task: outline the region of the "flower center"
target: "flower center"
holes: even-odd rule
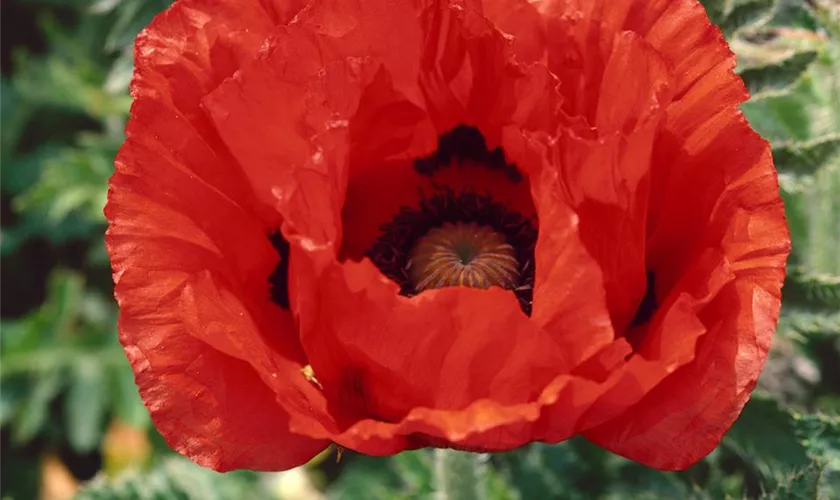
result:
[[[450,286],[464,286],[485,289],[495,285],[507,289],[514,289],[518,285],[520,274],[515,249],[506,242],[505,236],[495,231],[491,227],[474,223],[457,222],[444,224],[430,230],[419,239],[411,251],[407,268],[415,293]]]
[[[425,290],[451,286],[464,286],[482,288],[497,286],[510,290],[515,294],[525,314],[531,314],[534,277],[534,253],[537,236],[536,221],[511,211],[490,197],[467,190],[457,193],[444,189],[427,198],[425,196],[417,207],[405,207],[389,222],[381,227],[382,232],[366,254],[385,275],[400,285],[400,293],[411,298]]]
[[[419,201],[412,197],[411,204],[401,206],[389,221],[379,223],[380,232],[364,253],[384,275],[399,285],[401,295],[412,297],[428,290],[451,286],[463,286],[484,289],[497,286],[513,292],[524,314],[531,315],[535,272],[535,249],[538,233],[538,222],[533,206],[529,205],[530,185],[514,163],[509,163],[501,146],[490,149],[481,132],[473,126],[459,125],[438,137],[438,148],[429,155],[413,158],[413,168],[418,175]]]

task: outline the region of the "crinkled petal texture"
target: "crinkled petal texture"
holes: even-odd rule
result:
[[[292,18],[293,5],[219,0],[215,2],[183,1],[159,16],[136,40],[136,72],[132,87],[134,101],[126,142],[117,158],[106,210],[109,226],[106,241],[112,263],[120,312],[120,337],[136,375],[136,381],[155,424],[172,447],[202,465],[220,470],[247,468],[268,470],[289,468],[305,462],[326,446],[327,442],[288,430],[293,413],[307,410],[320,395],[298,378],[305,360],[291,314],[268,301],[268,277],[277,264],[277,254],[266,235],[281,223],[274,210],[256,203],[246,175],[235,164],[200,105],[200,100],[251,58],[274,27]]]
[[[617,453],[661,469],[683,469],[711,451],[742,410],[765,361],[780,309],[780,292],[790,240],[769,147],[748,125],[737,108],[748,96],[741,81],[733,72],[735,60],[718,29],[711,25],[700,3],[691,0],[617,1],[564,1],[486,0],[489,16],[515,38],[517,54],[524,60],[544,62],[561,81],[560,92],[565,98],[564,111],[596,129],[590,138],[568,128],[560,132],[555,154],[580,220],[585,242],[604,272],[613,325],[635,345],[637,355],[652,360],[673,357],[668,376],[621,416],[584,432],[588,438]],[[647,283],[659,306],[649,324],[635,325],[626,302],[638,304],[644,289],[643,273],[655,278]],[[680,323],[659,331],[654,328],[669,317]],[[609,158],[595,167],[592,150]],[[631,149],[645,154],[628,163],[626,155]],[[517,23],[503,17],[504,12],[518,12]],[[650,119],[660,122],[647,129]]]
[[[606,448],[657,468],[683,469],[710,451],[739,414],[763,365],[776,322],[789,238],[768,146],[747,126],[737,107],[747,97],[726,43],[695,0],[392,0],[279,2],[182,0],[157,19],[138,39],[132,115],[109,194],[107,239],[121,309],[120,332],[143,396],[159,429],[176,449],[213,468],[286,468],[302,463],[331,441],[367,454],[388,454],[428,445],[495,451],[535,441],[557,442],[580,432]],[[538,225],[531,314],[525,314],[512,290],[448,287],[408,297],[366,257],[382,226],[441,186],[452,192],[481,192]],[[469,162],[422,175],[413,162],[434,153],[441,137],[459,126],[473,127],[521,173],[521,181]],[[288,266],[288,310],[269,301],[267,279],[279,265]],[[290,249],[281,263],[268,235],[279,228]]]

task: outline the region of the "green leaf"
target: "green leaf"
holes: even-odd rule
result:
[[[488,500],[520,500],[522,497],[516,493],[503,477],[494,470],[490,468],[490,472],[485,477],[486,490],[488,493]]]
[[[0,475],[2,479],[2,500],[26,500],[44,498],[39,495],[39,489],[41,466],[38,455],[28,454],[5,444],[0,451],[2,455],[0,462]]]
[[[222,474],[198,466],[181,457],[166,459],[162,464],[149,471],[129,470],[113,479],[101,476],[86,484],[74,498],[79,500],[220,500],[254,498],[268,498],[267,492],[263,491],[258,482],[258,474],[251,471],[240,471]]]
[[[425,498],[433,494],[432,479],[432,458],[430,450],[419,450],[404,453],[392,458],[360,456],[353,455],[346,457],[347,463],[346,468],[335,483],[331,484],[326,497],[337,500],[399,500],[413,498]]]
[[[560,498],[564,495],[569,498],[576,498],[569,490],[574,488],[570,478],[579,478],[582,471],[583,462],[579,456],[575,447],[570,443],[564,443],[554,446],[539,443],[535,443],[529,446],[513,451],[494,455],[493,459],[501,473],[506,477],[507,481],[520,494],[521,498]],[[563,470],[564,474],[557,474],[553,471]]]
[[[799,499],[823,499],[836,498],[840,493],[840,417],[817,414],[802,414],[786,410],[773,400],[754,395],[739,419],[725,438],[726,446],[735,450],[764,477],[771,480],[770,484],[775,483],[777,489],[763,498],[776,500]]]
[[[638,500],[653,500],[669,498],[678,499],[696,498],[691,493],[687,484],[675,473],[658,471],[638,464],[628,463],[621,467],[619,478],[612,483],[606,500],[619,500],[631,498]]]
[[[392,466],[404,485],[404,490],[412,494],[419,495],[431,494],[434,488],[434,468],[435,466],[433,453],[427,452],[414,452],[412,453],[403,453],[395,457],[390,460]]]
[[[770,20],[775,2],[774,0],[748,0],[748,1],[736,3],[726,15],[724,19],[720,24],[720,28],[728,38],[737,31],[745,27]]]
[[[776,491],[763,497],[765,500],[829,500],[829,497],[825,496],[821,486],[823,472],[823,468],[818,464],[813,464],[800,472],[792,475],[784,480]]]
[[[840,310],[840,277],[823,274],[809,273],[799,268],[795,268],[788,271],[783,290],[783,301],[786,306],[808,311],[833,313]]]
[[[49,276],[46,300],[38,309],[23,318],[3,322],[0,342],[4,358],[0,366],[0,382],[3,386],[1,405],[3,423],[11,426],[12,436],[17,443],[29,442],[36,436],[47,438],[45,442],[63,446],[67,443],[76,451],[82,453],[92,451],[99,442],[106,423],[105,416],[114,411],[108,377],[115,362],[122,362],[121,367],[130,374],[124,355],[116,339],[114,306],[99,294],[86,287],[84,276],[76,271],[57,269]],[[132,387],[127,396],[137,398],[137,389]],[[138,412],[146,413],[140,405]]]
[[[103,435],[105,423],[105,412],[108,401],[107,397],[108,393],[104,372],[104,368],[98,360],[94,359],[80,358],[70,372],[69,390],[66,397],[65,409],[67,434],[68,439],[74,450],[80,453],[86,453],[97,447]]]
[[[814,337],[836,337],[840,336],[840,311],[834,314],[817,313],[803,310],[784,304],[783,313],[784,313],[780,322],[780,330],[784,326],[809,338]]]
[[[780,193],[784,202],[785,214],[789,227],[791,240],[797,243],[793,249],[788,262],[788,266],[804,265],[808,250],[810,224],[809,201],[807,195],[808,188],[813,182],[813,177],[804,177],[781,173],[779,177]]]
[[[781,91],[795,83],[817,57],[818,53],[814,51],[806,51],[797,53],[778,63],[744,69],[740,74],[748,90],[754,99],[761,94],[767,94],[773,91]]]
[[[171,0],[138,0],[131,2],[121,2],[118,9],[115,9],[115,19],[106,39],[105,48],[109,51],[116,51],[131,46],[136,36],[153,18],[157,14],[163,11],[171,4]]]
[[[840,469],[840,416],[836,415],[814,414],[803,414],[795,413],[793,418],[796,431],[812,456],[823,459]]]
[[[762,476],[770,480],[782,481],[789,472],[809,465],[812,460],[797,436],[791,415],[781,407],[777,401],[754,394],[735,424],[725,436],[724,442],[748,463],[755,467]]]
[[[810,2],[798,0],[779,0],[777,5],[776,14],[774,15],[773,24],[777,26],[792,27],[805,29],[815,31],[821,29],[818,22],[812,13]]]
[[[113,172],[113,159],[117,152],[122,136],[115,136],[95,134],[84,134],[79,136],[76,147],[65,149],[62,154],[46,160],[42,166],[43,170],[37,182],[14,201],[17,211],[43,213],[48,221],[58,225],[65,221],[72,213],[76,213],[93,222],[104,222],[104,216],[102,212],[107,196],[107,180]]]
[[[133,57],[133,51],[130,46],[126,47],[111,67],[104,84],[105,89],[111,93],[117,94],[126,92],[129,88],[130,82],[133,75],[134,64]]]
[[[813,174],[826,165],[840,154],[840,133],[828,136],[822,137],[806,142],[787,143],[773,147],[773,154],[775,165],[780,172],[802,175],[809,175]]]
[[[19,94],[21,99],[33,106],[45,106],[75,113],[87,115],[99,119],[104,119],[110,116],[127,114],[130,104],[129,96],[108,94],[100,85],[105,78],[104,71],[91,66],[91,61],[66,59],[52,53],[43,60],[24,52],[19,51],[14,54],[15,65],[17,69],[13,82],[15,91]],[[85,64],[88,68],[80,68],[77,64]]]
[[[23,192],[37,182],[44,164],[51,159],[59,157],[62,152],[61,148],[51,143],[44,143],[33,151],[22,154],[11,155],[6,159],[8,151],[4,151],[3,162],[0,166],[2,170],[3,188],[4,193],[17,195]],[[5,119],[2,123],[6,124]]]
[[[618,477],[621,471],[621,466],[629,462],[606,453],[594,445],[579,437],[556,445],[537,443],[509,452],[494,454],[492,460],[497,470],[520,498],[561,498],[569,500],[585,500],[591,498],[597,498],[608,492],[609,487]]]
[[[27,388],[24,380],[19,377],[4,379],[2,383],[2,391],[0,391],[0,426],[4,426],[11,422],[15,413],[27,396]]]
[[[46,6],[64,8],[80,9],[86,7],[90,2],[90,0],[19,0],[19,3],[24,4],[44,5]]]
[[[79,310],[79,305],[83,296],[84,284],[84,277],[79,273],[72,271],[62,271],[60,270],[53,273],[50,279],[49,299],[54,308],[52,311],[56,320],[56,324],[63,329],[55,333],[60,334],[69,329],[77,317]]]
[[[48,421],[50,410],[50,405],[65,384],[60,370],[53,370],[35,380],[31,393],[25,398],[14,422],[12,438],[15,443],[21,444],[26,443],[39,433]]]
[[[4,164],[11,160],[15,153],[21,136],[27,123],[31,117],[32,109],[20,100],[12,84],[6,77],[2,76],[0,80],[0,121],[4,125],[0,129],[0,156]],[[4,191],[17,192],[20,188],[20,182],[14,182],[11,190],[8,185],[8,173],[12,173],[12,169],[3,166]],[[26,172],[18,172],[17,176],[26,175]]]
[[[424,449],[415,451],[405,452],[393,457],[373,457],[357,455],[347,452],[345,468],[337,480],[329,486],[326,493],[327,498],[339,500],[400,500],[413,499],[420,500],[434,497],[441,492],[436,492],[436,464],[434,456],[437,450]],[[466,489],[449,498],[486,498],[490,500],[511,500],[518,497],[511,491],[504,477],[484,462],[485,457],[481,455],[450,451],[465,459],[466,464],[454,464],[450,461],[444,464],[444,470],[458,476],[463,482],[458,486]]]
[[[794,92],[771,96],[767,98],[751,99],[743,104],[742,108],[751,126],[765,138],[781,141],[802,141],[809,140],[813,136],[814,114],[812,97],[802,90],[807,78],[803,78],[800,83],[794,86]]]
[[[710,19],[716,24],[720,24],[720,23],[724,17],[724,13],[726,5],[726,0],[701,0],[701,2],[705,8]]]
[[[120,361],[111,365],[109,379],[115,414],[121,420],[137,428],[146,428],[150,422],[150,416],[139,395],[138,389],[134,380],[134,374],[129,365],[128,361],[123,357]]]
[[[802,442],[821,470],[819,478],[819,496],[813,496],[809,498],[820,498],[831,499],[840,498],[840,416],[817,413],[818,414],[793,414],[794,424]]]
[[[54,352],[65,350],[74,340],[73,331],[79,318],[80,306],[84,293],[84,278],[80,273],[59,268],[52,271],[47,281],[47,298],[40,307],[23,318],[10,322],[4,323],[4,331],[0,338],[3,351],[3,362],[0,366],[0,376],[16,371],[33,372],[51,368],[33,363],[27,363],[28,358],[37,357],[38,351],[50,351]]]

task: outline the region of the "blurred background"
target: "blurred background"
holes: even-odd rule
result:
[[[433,492],[432,451],[419,451],[388,458],[369,458],[346,451],[339,463],[332,449],[300,469],[283,473],[215,473],[199,468],[170,451],[151,425],[134,386],[132,373],[117,340],[109,265],[103,243],[106,185],[128,116],[133,37],[170,2],[164,0],[2,0],[2,119],[0,130],[2,177],[2,318],[0,342],[0,430],[2,447],[0,499],[319,499],[396,499],[429,497]],[[484,457],[482,495],[488,499],[840,499],[840,259],[840,2],[836,0],[709,0],[704,2],[713,20],[720,25],[739,57],[739,69],[754,97],[742,107],[753,126],[772,143],[794,240],[781,324],[758,392],[717,450],[686,472],[664,474],[616,457],[579,438],[556,446],[534,445],[513,452]]]

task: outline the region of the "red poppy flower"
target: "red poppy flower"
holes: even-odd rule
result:
[[[533,441],[557,442],[579,433],[617,453],[661,469],[685,468],[710,451],[740,413],[764,363],[778,315],[789,238],[770,152],[737,109],[747,96],[723,37],[695,0],[437,0],[293,1],[182,0],[157,18],[137,39],[132,115],[109,192],[107,241],[121,310],[120,335],[155,424],[173,447],[208,468],[283,469],[303,463],[331,442],[363,453],[381,455],[430,445],[497,452]]]

